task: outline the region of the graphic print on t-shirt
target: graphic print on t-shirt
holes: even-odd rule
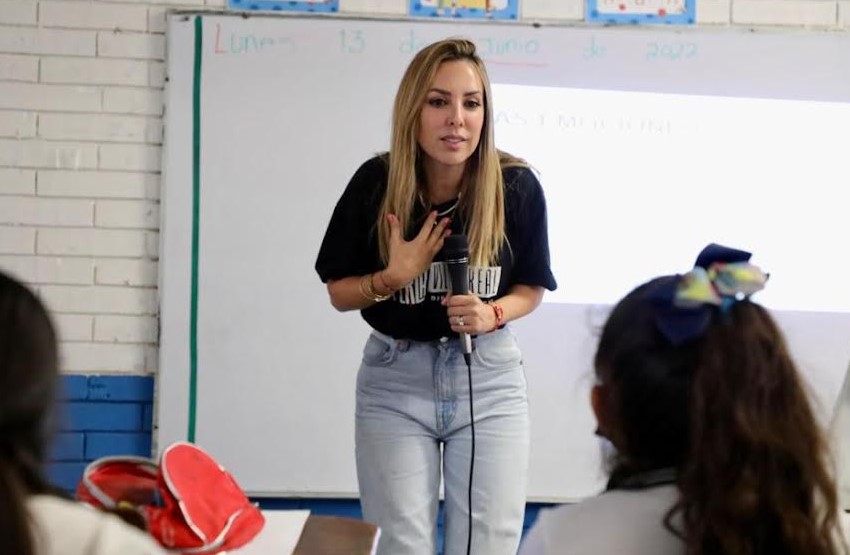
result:
[[[447,264],[443,262],[432,262],[431,267],[406,286],[394,294],[395,301],[401,304],[412,305],[421,303],[429,298],[433,301],[439,301],[451,290],[451,280]],[[474,294],[483,299],[494,298],[498,292],[502,269],[499,265],[491,267],[469,267],[468,271],[469,281],[469,294]]]

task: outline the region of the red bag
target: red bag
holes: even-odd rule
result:
[[[169,446],[162,452],[159,465],[150,459],[126,456],[104,457],[89,464],[76,491],[77,498],[97,507],[110,509],[130,505],[140,512],[146,520],[149,531],[163,547],[182,553],[210,555],[244,546],[260,532],[265,522],[261,512],[247,498],[232,476],[207,453],[195,445],[180,442]]]

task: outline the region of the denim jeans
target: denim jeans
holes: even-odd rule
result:
[[[364,519],[381,527],[378,555],[433,555],[436,551],[436,526],[441,475],[445,492],[445,555],[466,554],[468,519],[468,490],[471,438],[467,369],[457,338],[428,342],[397,340],[375,331],[367,341],[357,379],[356,422],[356,453],[358,478]],[[472,553],[478,555],[516,555],[521,533],[525,508],[529,443],[529,426],[526,384],[519,348],[511,331],[505,328],[475,338],[472,359],[472,371],[475,429],[475,452],[472,501],[473,513]]]

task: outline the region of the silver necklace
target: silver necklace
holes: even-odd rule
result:
[[[452,213],[457,207],[459,203],[459,198],[455,200],[455,202],[450,207],[442,211],[437,213],[437,218],[441,217],[446,216]]]
[[[458,207],[461,196],[460,197],[460,193],[452,205],[444,210],[437,213],[438,218],[446,216],[452,213]],[[420,202],[427,210],[431,205],[425,202],[421,192],[418,193]]]

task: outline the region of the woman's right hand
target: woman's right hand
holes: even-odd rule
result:
[[[390,227],[389,256],[388,266],[383,272],[383,280],[395,290],[404,287],[425,271],[430,265],[434,257],[442,247],[445,237],[451,234],[451,229],[447,229],[451,219],[443,218],[438,224],[436,211],[432,211],[428,216],[418,234],[410,241],[404,240],[399,221],[395,215],[391,214],[387,216]]]

